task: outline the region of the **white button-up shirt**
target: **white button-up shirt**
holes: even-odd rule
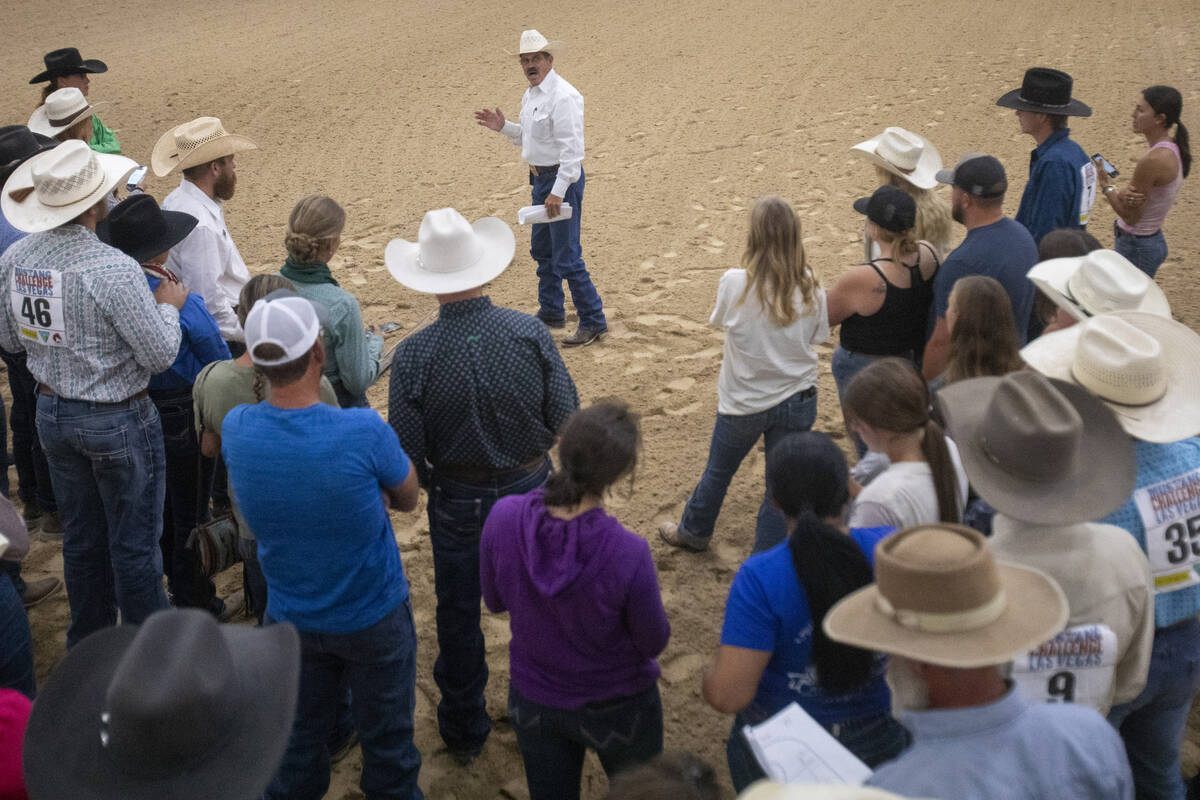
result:
[[[249,279],[249,272],[226,227],[221,203],[207,195],[189,180],[184,179],[178,188],[167,195],[162,204],[163,209],[191,214],[199,223],[188,236],[171,250],[166,266],[177,274],[187,288],[203,297],[206,307],[216,320],[224,340],[243,341],[244,336],[234,311],[242,287]]]
[[[552,194],[563,198],[568,186],[579,178],[584,151],[583,119],[584,115],[584,101],[579,91],[551,68],[539,85],[528,88],[523,95],[519,124],[507,120],[501,132],[522,149],[522,159],[529,164],[539,166],[559,166]]]

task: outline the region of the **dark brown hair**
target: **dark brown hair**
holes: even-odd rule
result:
[[[702,759],[689,753],[678,751],[666,751],[643,764],[621,772],[614,776],[606,800],[718,800],[720,795],[715,773],[712,767]]]
[[[302,378],[307,371],[311,360],[312,347],[301,356],[291,361],[279,365],[267,366],[256,364],[255,368],[264,375],[273,387],[287,386],[296,382]],[[276,344],[265,342],[253,346],[252,357],[275,359],[285,356],[285,351]]]
[[[1182,173],[1185,178],[1190,174],[1191,157],[1188,131],[1181,121],[1182,97],[1179,91],[1172,87],[1161,85],[1154,85],[1143,90],[1142,95],[1155,114],[1164,114],[1167,130],[1176,125],[1176,131],[1172,138],[1179,150],[1182,168]]]
[[[294,284],[289,280],[278,274],[262,274],[251,277],[243,286],[239,294],[238,304],[235,310],[240,326],[244,327],[246,320],[250,311],[257,302],[270,293],[279,289],[295,290]],[[266,396],[265,376],[261,369],[256,368],[253,389],[257,401],[261,402]]]
[[[1024,364],[1019,354],[1019,339],[1008,293],[1000,283],[993,278],[982,275],[968,275],[956,281],[951,292],[950,301],[958,315],[950,335],[949,358],[945,375],[947,383],[975,377],[998,376],[1023,368]]]
[[[558,447],[559,469],[550,475],[545,486],[544,503],[548,506],[567,508],[575,506],[587,495],[602,495],[615,482],[635,469],[640,441],[639,418],[625,403],[618,400],[605,400],[572,414],[561,428]]]

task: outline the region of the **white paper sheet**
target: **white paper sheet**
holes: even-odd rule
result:
[[[518,210],[518,223],[522,225],[552,222],[558,222],[572,218],[572,206],[568,203],[563,201],[560,214],[552,219],[547,218],[544,204],[523,207]]]
[[[744,726],[743,732],[752,750],[768,777],[777,782],[791,784],[836,783],[861,786],[872,774],[872,770],[842,745],[794,701],[769,719],[755,726]]]

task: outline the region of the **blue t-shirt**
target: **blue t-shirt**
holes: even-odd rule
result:
[[[383,618],[408,596],[408,587],[390,522],[381,497],[381,488],[403,484],[411,465],[393,430],[371,409],[338,409],[321,403],[302,409],[283,409],[265,403],[237,406],[228,413],[222,424],[222,451],[228,467],[230,486],[237,504],[258,541],[258,554],[269,588],[267,613],[276,620],[291,622],[305,632],[348,633],[364,629]]]
[[[886,657],[877,655],[871,679],[861,688],[843,695],[828,694],[817,685],[816,671],[812,661],[812,621],[805,594],[795,573],[787,541],[745,560],[735,577],[728,597],[720,643],[725,645],[772,653],[758,686],[754,702],[771,715],[794,700],[820,724],[827,725],[869,718],[890,713],[890,694],[884,680]],[[895,528],[871,528],[852,531],[852,535],[873,565],[874,545]]]
[[[1059,228],[1085,229],[1094,198],[1096,179],[1095,166],[1080,146],[1069,138],[1069,129],[1054,132],[1031,152],[1029,177],[1015,219],[1029,231],[1036,244],[1047,233]]]
[[[10,245],[27,235],[26,233],[12,226],[0,212],[0,256],[6,251]]]
[[[1024,345],[1036,287],[1025,275],[1038,261],[1037,247],[1029,231],[1011,218],[1004,217],[996,222],[970,229],[962,243],[949,255],[934,279],[934,297],[931,313],[931,332],[936,320],[945,316],[951,291],[957,279],[971,275],[985,275],[993,278],[1002,284],[1009,296],[1020,342]]]

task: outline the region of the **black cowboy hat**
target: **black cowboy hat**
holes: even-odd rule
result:
[[[96,235],[104,242],[124,252],[141,264],[162,253],[166,252],[181,241],[194,229],[198,222],[196,218],[186,213],[162,210],[151,195],[138,192],[112,208],[107,218],[96,224]]]
[[[1083,103],[1072,98],[1073,78],[1067,73],[1053,69],[1040,67],[1028,69],[1025,74],[1021,88],[1007,93],[996,101],[996,105],[1023,111],[1068,116],[1090,117],[1092,113],[1091,108]]]
[[[44,57],[45,70],[30,80],[30,84],[35,84],[47,81],[57,77],[83,73],[104,73],[108,69],[105,63],[96,59],[83,60],[77,48],[64,48],[47,53]]]
[[[241,800],[261,795],[281,762],[291,730],[299,693],[300,639],[294,627],[286,623],[259,628],[221,624],[199,608],[158,611],[139,626],[123,625],[100,630],[71,649],[39,693],[25,732],[23,767],[29,795],[46,800],[89,798],[96,800]]]
[[[16,167],[33,156],[54,148],[59,142],[51,138],[31,132],[26,125],[10,125],[0,127],[0,184],[6,181]]]

